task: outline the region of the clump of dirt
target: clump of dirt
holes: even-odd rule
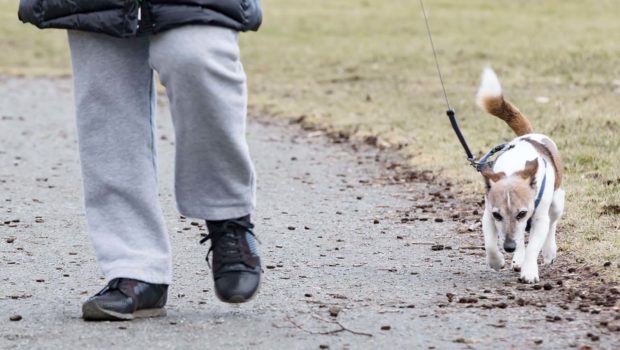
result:
[[[616,204],[610,204],[612,205],[607,205],[603,206],[602,213],[600,214],[605,215],[620,215],[620,205]]]

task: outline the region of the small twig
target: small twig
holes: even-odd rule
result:
[[[324,319],[318,316],[313,314],[312,317],[327,323],[336,325],[340,328],[336,329],[327,331],[315,331],[309,330],[304,328],[303,325],[299,324],[289,316],[286,317],[287,321],[291,323],[294,327],[300,330],[309,334],[318,335],[331,335],[336,334],[342,332],[348,332],[357,335],[372,337],[373,335],[368,333],[360,332],[352,330],[348,328],[339,322],[337,321],[333,321]],[[277,326],[277,328],[289,328],[287,327]]]
[[[485,249],[484,246],[462,246],[458,248],[460,249],[467,250],[483,250]]]
[[[411,242],[408,244],[415,245],[434,245],[437,243],[433,242]]]
[[[370,337],[374,336],[371,334],[362,332],[354,331],[348,328],[338,321],[336,320],[327,320],[317,315],[313,314],[312,317],[321,321],[329,323],[338,325],[341,329],[338,331],[345,331],[349,332],[353,334],[366,336]]]

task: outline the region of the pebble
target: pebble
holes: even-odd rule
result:
[[[22,316],[20,315],[13,315],[9,317],[10,321],[18,321],[22,320]]]
[[[332,306],[329,308],[329,312],[330,316],[335,317],[337,317],[339,314],[341,310],[341,308],[337,306]]]
[[[608,322],[606,326],[609,331],[616,332],[620,332],[620,321],[615,321],[613,322]]]
[[[389,325],[383,325],[382,327],[381,325],[381,330],[382,330],[386,331],[391,329],[391,326]]]
[[[466,303],[470,304],[471,303],[477,303],[478,301],[478,299],[474,297],[463,297],[458,300],[459,303]]]

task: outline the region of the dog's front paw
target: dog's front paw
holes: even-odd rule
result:
[[[487,262],[489,266],[493,269],[497,271],[501,270],[505,265],[505,261],[504,257],[500,254],[496,254],[498,255],[488,255],[487,258]]]
[[[520,277],[519,279],[521,282],[530,284],[539,282],[539,276],[537,267],[531,268],[523,267],[521,271]]]

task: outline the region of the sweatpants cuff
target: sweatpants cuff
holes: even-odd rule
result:
[[[183,207],[179,205],[178,210],[183,216],[191,218],[217,221],[222,220],[233,219],[245,216],[252,213],[255,206],[252,204],[243,206],[235,207],[213,207],[201,208],[201,210],[188,209]]]
[[[116,278],[128,278],[137,280],[153,284],[165,284],[170,285],[172,282],[172,278],[171,273],[164,275],[150,271],[142,269],[137,269],[134,267],[129,268],[125,268],[119,267],[106,272],[105,275],[106,281],[108,282]]]

